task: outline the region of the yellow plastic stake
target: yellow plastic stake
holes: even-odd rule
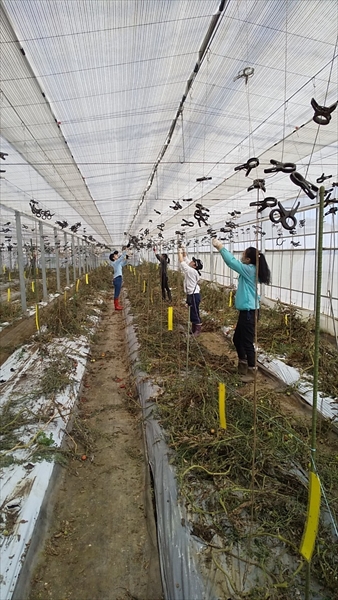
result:
[[[36,267],[36,272],[37,276],[39,273],[39,269],[40,268]]]
[[[85,276],[85,283],[88,284],[89,282],[88,273],[86,273]]]
[[[133,271],[135,277],[136,275],[136,270],[134,266]]]
[[[3,273],[6,273],[6,267],[7,266],[3,265]]]
[[[33,294],[35,291],[35,284],[33,280],[31,283],[31,287]]]
[[[66,304],[67,300],[67,292],[65,289],[64,294],[64,301]]]
[[[147,281],[143,280],[143,293],[145,293],[146,289],[146,282]]]
[[[226,391],[225,384],[220,382],[219,385],[219,412],[220,424],[220,428],[225,429],[226,429],[226,409],[225,411],[226,405]]]
[[[288,316],[286,313],[284,318],[285,322],[285,325],[288,325]]]
[[[132,266],[130,264],[129,266],[129,271],[132,272],[133,270]]]
[[[229,307],[232,307],[233,303],[233,293],[231,289],[229,296]]]
[[[168,307],[168,331],[172,331],[173,329],[173,307]]]
[[[36,323],[36,327],[38,331],[40,330],[39,319],[39,309],[38,304],[36,304],[35,319]]]
[[[320,500],[321,496],[320,483],[318,476],[314,473],[310,471],[309,486],[309,496],[307,518],[306,525],[300,549],[301,555],[309,562],[310,562],[313,552],[318,529],[320,510]]]
[[[9,287],[7,290],[7,301],[10,302],[11,296],[11,291]]]
[[[76,291],[77,293],[79,289],[80,279],[77,279],[76,286]]]

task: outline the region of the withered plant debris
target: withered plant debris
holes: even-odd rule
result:
[[[247,550],[240,559],[256,566],[267,575],[265,585],[257,584],[244,598],[290,599],[304,583],[305,565],[299,550],[306,520],[308,496],[308,477],[311,435],[309,422],[282,410],[280,399],[282,393],[273,387],[257,390],[255,407],[253,391],[242,396],[235,364],[226,353],[213,354],[197,339],[188,339],[188,317],[181,274],[169,271],[169,281],[173,296],[174,324],[173,331],[168,331],[168,303],[161,299],[160,279],[157,266],[144,262],[135,269],[126,270],[125,283],[139,342],[139,365],[163,390],[156,400],[157,416],[163,427],[172,454],[171,461],[176,464],[179,492],[189,511],[193,530],[210,547],[212,563],[226,576],[219,562],[220,554],[238,557],[238,545]],[[313,321],[301,321],[296,311],[278,304],[272,311],[262,306],[258,336],[259,346],[266,352],[285,356],[289,363],[308,373],[312,373]],[[333,517],[337,524],[338,506],[338,439],[329,421],[320,420],[316,466]],[[338,554],[326,505],[323,501],[319,530],[311,568],[312,574],[329,595],[336,594],[338,577]],[[203,282],[201,287],[203,332],[219,332],[224,325],[235,325],[238,312],[228,304],[231,290]],[[338,392],[338,352],[323,337],[320,370],[321,389],[332,396]],[[226,430],[219,428],[218,397],[218,382],[225,382],[227,391],[227,426]],[[278,559],[287,551],[294,559],[294,568],[285,569]]]

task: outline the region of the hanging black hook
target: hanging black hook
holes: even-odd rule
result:
[[[320,125],[328,125],[331,119],[331,114],[336,108],[338,104],[338,101],[337,101],[329,107],[320,106],[313,97],[311,101],[312,108],[314,109],[315,113],[313,117],[313,121]]]
[[[234,171],[237,171],[246,169],[246,176],[248,176],[252,169],[258,167],[259,165],[259,159],[254,157],[250,158],[249,158],[247,162],[234,168]]]

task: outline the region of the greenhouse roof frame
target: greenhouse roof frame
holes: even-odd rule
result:
[[[33,198],[60,218],[79,220],[101,242],[118,245],[147,228],[152,239],[158,234],[158,225],[164,223],[163,240],[170,239],[184,218],[191,218],[198,202],[210,208],[210,224],[220,223],[230,209],[250,213],[249,204],[258,194],[246,191],[254,179],[262,176],[271,159],[297,162],[297,170],[313,183],[324,173],[337,180],[337,110],[326,127],[313,122],[312,97],[322,106],[331,106],[337,99],[338,80],[337,51],[338,8],[335,0],[289,0],[241,3],[230,0],[176,0],[126,0],[119,2],[108,0],[3,0],[1,7],[1,152],[7,153],[1,185],[2,203],[27,213],[27,198]],[[283,200],[298,200],[299,192],[286,174],[268,177],[266,194]],[[258,157],[261,165],[246,177],[244,170],[233,171],[251,157]],[[303,207],[312,202],[303,193],[300,197]],[[179,202],[183,208],[173,212],[173,202]],[[199,228],[196,222],[189,234],[195,235]]]

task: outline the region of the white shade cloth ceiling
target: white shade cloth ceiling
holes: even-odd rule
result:
[[[324,172],[337,180],[337,110],[328,126],[318,126],[312,120],[311,97],[327,107],[337,100],[337,52],[338,6],[336,0],[227,0],[57,0],[3,0],[1,6],[1,150],[7,152],[2,179],[2,202],[28,213],[28,195],[56,213],[54,218],[75,218],[76,214],[101,241],[118,244],[148,227],[150,236],[157,236],[159,223],[164,223],[163,236],[169,239],[185,217],[193,214],[195,201],[211,208],[210,224],[220,222],[231,208],[246,212],[254,196],[246,191],[253,178],[261,177],[271,158],[296,163],[298,172],[314,181]],[[286,175],[267,178],[267,195],[283,200],[297,197],[299,192]],[[246,178],[245,171],[234,172],[234,168],[255,155],[261,165]],[[200,52],[211,22],[216,25],[204,52]],[[239,76],[248,67],[255,70],[250,78]],[[172,201],[180,201],[184,209],[173,212]],[[204,182],[195,182],[202,177],[212,177]]]

